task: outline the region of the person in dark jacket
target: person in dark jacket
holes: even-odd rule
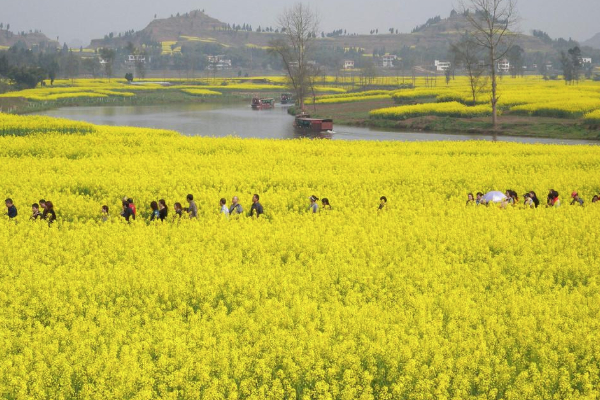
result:
[[[159,218],[159,209],[158,204],[156,201],[152,201],[150,205],[152,212],[151,216],[150,221],[158,220]]]
[[[7,208],[7,211],[8,217],[12,219],[13,218],[17,217],[18,213],[16,206],[14,204],[12,199],[9,198],[5,200],[5,204]]]
[[[51,201],[46,201],[45,204],[45,208],[43,214],[42,212],[42,217],[43,219],[48,221],[49,225],[50,224],[56,220],[56,215],[53,204]]]
[[[256,215],[257,219],[261,214],[264,214],[263,206],[259,203],[259,196],[258,194],[254,194],[252,198],[253,203],[250,210],[250,217]]]
[[[131,207],[128,201],[123,201],[122,204],[122,209],[121,216],[128,222],[130,222],[130,218],[135,220],[135,216]]]
[[[43,219],[42,218],[42,214],[40,211],[40,207],[37,203],[33,203],[35,204],[32,204],[32,214],[30,219],[33,220]]]
[[[174,209],[177,217],[181,218],[182,217],[183,209],[181,203],[177,202],[175,203],[174,204]]]
[[[160,199],[158,203],[159,211],[159,218],[162,222],[163,221],[167,218],[168,214],[168,208],[164,199]]]
[[[534,191],[530,191],[529,193],[530,197],[532,200],[536,208],[539,207],[540,203],[540,202],[535,192]]]

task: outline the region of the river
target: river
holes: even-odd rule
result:
[[[174,130],[188,136],[197,136],[220,137],[233,136],[248,138],[290,139],[301,137],[292,125],[293,119],[287,112],[287,108],[278,104],[274,109],[256,111],[246,104],[237,103],[231,104],[198,103],[152,106],[115,106],[69,107],[40,112],[39,114],[48,116],[88,122],[101,125],[144,127]],[[316,136],[334,140],[452,141],[479,140],[493,141],[492,135],[441,134],[435,133],[401,132],[349,126],[336,125],[334,120],[334,133]],[[593,141],[550,139],[522,137],[498,136],[497,141],[530,143],[597,144]]]

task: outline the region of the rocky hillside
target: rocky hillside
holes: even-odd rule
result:
[[[47,36],[42,33],[34,33],[16,34],[7,30],[0,30],[0,47],[10,47],[20,42],[24,43],[28,48],[38,46],[42,48],[53,47],[59,47],[59,43],[57,41],[49,39]]]
[[[259,47],[266,47],[272,39],[276,38],[279,34],[275,33],[238,31],[227,29],[227,24],[208,16],[200,11],[193,11],[180,16],[154,20],[143,30],[125,35],[109,37],[92,41],[90,48],[109,47],[125,47],[129,41],[138,46],[143,43],[154,42],[175,42],[179,45],[191,40],[214,43],[218,44],[224,47],[240,47],[244,46]],[[319,38],[318,42],[323,46],[330,47],[359,48],[368,53],[384,48],[388,51],[393,51],[405,47],[416,47],[424,49],[446,49],[450,43],[457,40],[469,27],[466,19],[462,14],[454,13],[448,18],[435,17],[418,27],[411,33],[391,34],[387,31],[369,35],[345,35],[334,37]],[[520,34],[516,42],[527,51],[533,51],[552,52],[552,47],[534,37]]]

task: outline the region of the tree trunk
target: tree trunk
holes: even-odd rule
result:
[[[495,131],[497,128],[497,86],[496,75],[495,54],[495,50],[493,46],[490,50],[491,72],[491,76],[492,84],[491,82],[492,90],[492,114],[493,130]]]

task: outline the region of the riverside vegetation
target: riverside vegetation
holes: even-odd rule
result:
[[[600,147],[591,146],[533,145],[479,142],[397,143],[218,139],[180,136],[176,132],[99,126],[43,117],[0,116],[0,154],[4,173],[0,175],[0,193],[13,199],[20,213],[16,220],[0,219],[0,395],[7,398],[152,399],[241,398],[436,399],[580,399],[600,396],[600,255],[598,227],[600,208],[587,198],[599,192]],[[587,200],[586,207],[537,208],[464,207],[467,192],[509,188],[522,191],[554,188],[564,194],[576,190]],[[148,202],[161,196],[171,204],[184,198],[194,192],[200,218],[148,224]],[[246,206],[252,193],[260,193],[266,219],[226,219],[218,215],[218,198],[238,195]],[[27,206],[43,197],[53,199],[59,219],[52,225],[28,221]],[[138,207],[138,219],[128,225],[117,215],[123,195],[133,196]],[[314,215],[308,211],[308,195],[328,196],[334,209]],[[100,206],[107,203],[113,216],[107,223],[100,222]],[[387,195],[389,210],[377,213],[379,195]]]

